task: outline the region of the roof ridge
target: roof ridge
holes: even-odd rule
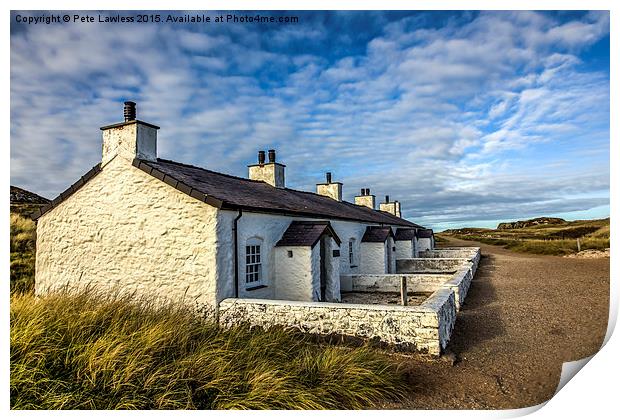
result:
[[[273,188],[277,188],[263,181],[252,180],[247,178],[232,175],[207,169],[206,168],[162,158],[157,158],[157,161],[165,162],[181,166],[198,169],[230,178],[256,183],[264,184]],[[355,206],[356,209],[361,209],[362,211],[371,210],[375,212],[397,218],[396,216],[391,213],[376,209],[371,209],[368,207],[356,204],[342,199],[340,202],[351,206]],[[285,187],[279,189],[291,191],[298,193],[308,194],[326,199],[333,200],[332,198],[310,191],[306,191]],[[406,219],[402,218],[398,218],[399,219],[412,223]]]
[[[309,195],[322,200],[333,200],[332,198],[310,191],[299,190],[285,187],[281,188],[275,187],[263,181],[254,180],[246,178],[215,171],[194,165],[184,163],[175,161],[169,159],[157,158],[157,162],[165,163],[198,170],[232,179],[260,185],[264,185],[272,188],[276,190],[282,190],[290,192]],[[399,225],[403,223],[419,226],[415,223],[401,217],[396,216],[391,213],[376,209],[372,209],[368,207],[356,204],[345,200],[342,200],[338,202],[345,205],[353,209],[371,214],[378,214],[384,217],[391,219],[392,223]],[[150,162],[139,159],[147,164]],[[389,224],[387,220],[384,224]]]

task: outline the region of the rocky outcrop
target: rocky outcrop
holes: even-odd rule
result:
[[[515,229],[523,228],[540,225],[558,225],[566,223],[565,219],[560,218],[546,217],[541,217],[522,221],[510,222],[500,223],[497,228],[498,230]]]
[[[39,204],[43,205],[48,204],[50,200],[31,192],[21,188],[14,186],[10,186],[10,204]]]

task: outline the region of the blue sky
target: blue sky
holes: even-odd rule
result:
[[[101,142],[100,126],[122,120],[122,100],[136,100],[140,119],[159,125],[159,156],[245,177],[258,149],[277,148],[279,160],[287,165],[287,187],[312,191],[328,170],[344,185],[344,198],[351,201],[361,187],[369,187],[379,200],[387,194],[401,202],[405,218],[438,229],[465,226],[493,227],[497,222],[547,215],[575,218],[607,217],[609,211],[609,12],[400,12],[289,12],[300,17],[299,24],[78,24],[27,25],[15,23],[16,11],[11,16],[11,183],[53,198],[100,160]]]

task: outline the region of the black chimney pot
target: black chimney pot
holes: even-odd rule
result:
[[[386,195],[385,198],[385,203],[389,203],[390,202],[389,197],[389,195]]]
[[[365,195],[365,189],[363,188],[359,191],[361,192],[360,195],[363,196]]]
[[[370,195],[370,190],[371,189],[367,188],[365,190],[365,195]]]
[[[125,122],[132,121],[136,120],[136,103],[132,101],[125,101],[124,104],[124,118]]]
[[[332,182],[332,176],[331,172],[326,172],[326,183],[328,183],[328,184]]]
[[[268,158],[270,163],[275,163],[276,159],[276,153],[274,149],[270,149],[269,151],[268,149]]]
[[[260,164],[264,164],[265,162],[265,152],[266,151],[262,150],[258,152],[258,163]]]

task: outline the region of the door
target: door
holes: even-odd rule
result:
[[[322,235],[320,242],[320,301],[324,302],[326,299],[327,277],[327,267],[328,249],[327,242],[329,239],[329,235]]]

